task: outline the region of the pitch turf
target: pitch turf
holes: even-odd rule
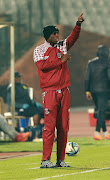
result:
[[[41,155],[32,156],[19,158],[11,159],[0,161],[0,179],[7,180],[42,180],[47,179],[52,180],[56,179],[61,180],[66,180],[70,179],[75,180],[105,180],[110,178],[110,140],[96,141],[95,142],[92,138],[88,137],[89,138],[69,138],[68,141],[73,141],[79,144],[80,148],[80,152],[77,156],[69,157],[66,155],[65,161],[72,167],[66,168],[42,169],[40,169]],[[13,151],[34,151],[39,150],[37,151],[42,151],[42,143],[24,142],[22,143],[0,143],[0,149],[5,152],[9,150],[10,152]],[[56,161],[56,155],[57,154],[53,153],[51,159],[51,161],[55,163]],[[53,151],[57,150],[56,149],[56,144],[54,143]]]

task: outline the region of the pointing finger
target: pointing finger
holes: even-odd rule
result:
[[[83,17],[81,16],[85,13],[83,11],[83,14],[82,12],[80,16]]]

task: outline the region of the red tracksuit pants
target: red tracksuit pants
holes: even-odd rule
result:
[[[67,140],[67,135],[69,128],[69,118],[70,100],[70,93],[68,88],[65,88],[61,90],[54,90],[48,91],[43,93],[43,98],[44,116],[44,120],[43,139],[43,155],[42,160],[50,160],[51,156],[52,150],[55,134],[55,126],[57,129],[57,160],[64,160],[65,156],[65,151]]]

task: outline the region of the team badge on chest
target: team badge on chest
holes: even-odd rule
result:
[[[59,51],[57,54],[58,59],[59,58],[61,58],[61,53]]]

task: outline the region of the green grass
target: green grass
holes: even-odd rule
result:
[[[13,142],[15,143],[11,142],[0,142],[0,152],[19,152],[28,151],[26,152],[31,151],[42,151],[42,143],[38,142],[39,143],[31,142],[19,142],[17,143]]]
[[[63,168],[45,169],[41,169],[39,168],[42,156],[40,155],[16,158],[12,159],[8,159],[3,161],[0,161],[0,180],[35,180],[41,178],[42,180],[45,179],[53,180],[55,179],[62,180],[66,180],[70,179],[75,180],[104,180],[109,179],[110,175],[110,140],[96,141],[89,137],[85,137],[87,138],[70,138],[67,140],[72,141],[73,141],[79,144],[80,148],[80,153],[76,156],[68,157],[66,154],[65,159],[65,161],[72,167],[68,168]],[[20,151],[42,151],[42,143],[28,142],[18,143],[4,142],[6,143],[1,142],[0,147],[1,151],[5,152]],[[55,163],[56,161],[56,153],[52,153],[51,161]],[[54,143],[53,151],[57,150],[56,149],[56,143]],[[101,168],[106,168],[109,167],[109,169],[103,169]],[[95,171],[94,169],[101,169]]]

